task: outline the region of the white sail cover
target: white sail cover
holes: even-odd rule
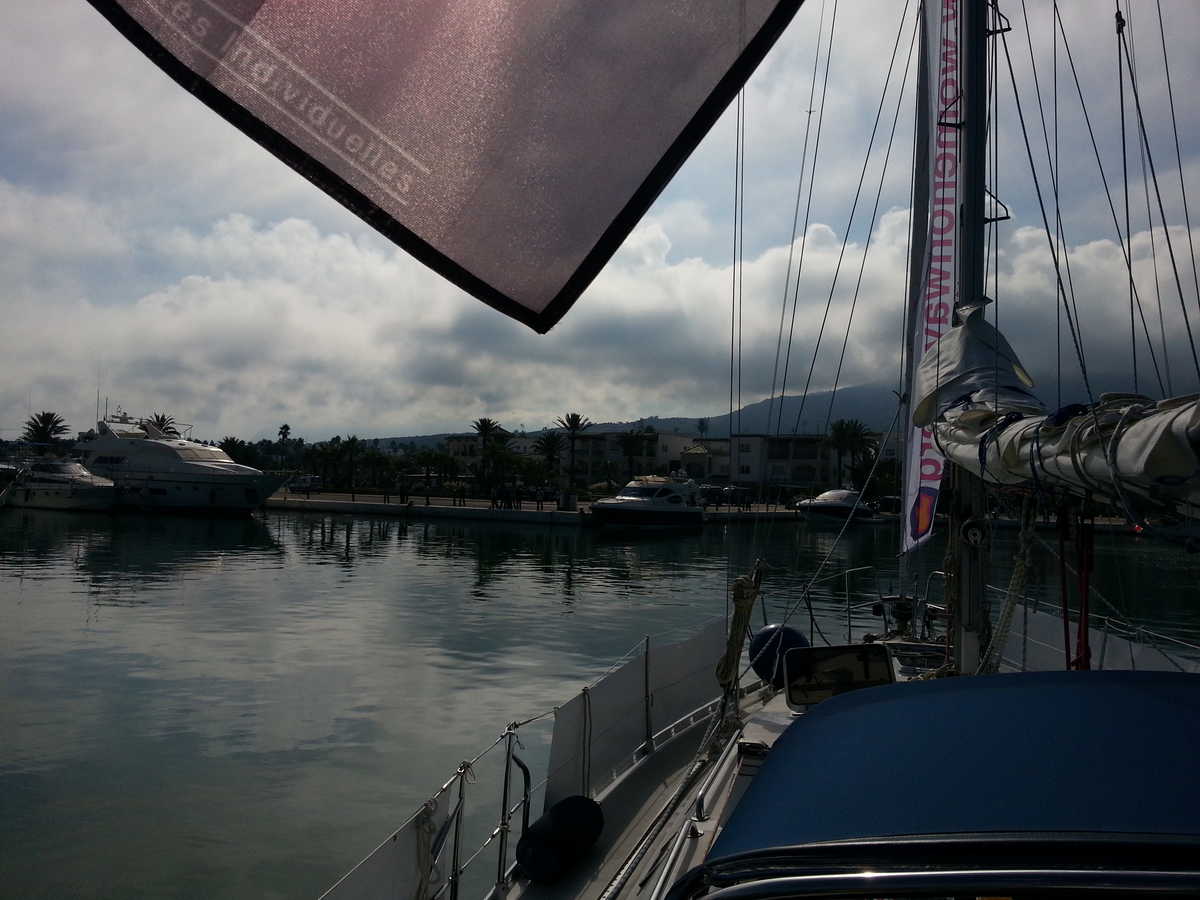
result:
[[[802,0],[689,0],[685,3],[638,0],[257,0],[91,0],[93,6],[182,86],[410,253],[486,303],[542,332],[550,328],[578,298],[733,97],[796,12]]]
[[[916,185],[912,215],[913,246],[908,304],[908,392],[911,399],[915,392],[915,362],[920,360],[950,325],[956,290],[960,229],[958,222],[961,148],[959,136],[961,65],[959,47],[958,0],[927,0],[922,7],[922,54],[918,89]],[[902,552],[913,549],[931,536],[945,462],[929,428],[909,424],[905,441]]]
[[[1075,406],[1047,416],[1040,402],[1025,390],[1033,383],[1006,340],[976,310],[961,324],[951,329],[927,352],[918,370],[914,398],[914,422],[934,430],[937,443],[950,461],[993,484],[1055,487],[1076,493],[1103,496],[1129,515],[1148,505],[1193,518],[1200,516],[1200,394],[1157,400],[1134,394],[1106,394],[1093,406]]]

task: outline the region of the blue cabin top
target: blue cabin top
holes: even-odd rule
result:
[[[821,842],[921,835],[1009,833],[1090,833],[1200,837],[1200,674],[1107,671],[1032,673],[934,680],[869,688],[828,699],[792,723],[776,743],[710,851],[709,861],[772,849]]]

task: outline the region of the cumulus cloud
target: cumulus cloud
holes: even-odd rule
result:
[[[0,257],[6,342],[0,369],[0,436],[11,437],[29,409],[56,408],[78,429],[90,425],[96,389],[132,411],[166,410],[205,437],[273,435],[282,421],[310,440],[351,432],[369,436],[465,429],[480,415],[537,429],[570,409],[597,419],[628,420],[647,415],[716,416],[728,403],[730,327],[738,328],[742,400],[758,400],[779,383],[786,362],[788,392],[830,387],[841,359],[840,384],[891,383],[898,368],[907,249],[907,150],[895,150],[856,299],[880,150],[853,223],[847,216],[894,33],[871,25],[900,19],[891,2],[842,8],[809,229],[792,239],[795,193],[807,115],[818,5],[810,2],[747,89],[747,163],[741,315],[731,320],[734,122],[728,113],[564,321],[540,337],[458,291],[379,237],[172,84],[85,5],[57,2],[0,37]],[[1085,346],[1097,385],[1128,386],[1131,361],[1127,278],[1085,132],[1070,118],[1061,138],[1063,196],[1071,272]],[[1069,337],[1056,338],[1055,277],[1032,188],[1006,174],[1024,158],[1011,107],[1000,115],[1007,152],[998,185],[1015,218],[1000,231],[998,318],[1052,400],[1060,367],[1071,381],[1078,369]],[[1153,252],[1143,204],[1132,247],[1150,342],[1138,322],[1139,385],[1152,387],[1151,346],[1182,390],[1192,387],[1186,329],[1159,224]],[[1072,38],[1111,41],[1110,27],[1082,4],[1067,9]],[[1143,103],[1165,103],[1160,56],[1142,54]],[[1179,184],[1170,144],[1161,130],[1151,135],[1165,188]],[[1094,97],[1093,125],[1112,124],[1114,84]],[[1174,55],[1171,66],[1178,85],[1197,75],[1198,59]],[[1085,77],[1104,83],[1104,63],[1094,54],[1077,59]],[[1175,6],[1166,11],[1171,36],[1198,16]],[[1047,32],[1035,23],[1034,53],[1044,62],[1053,52]],[[1176,96],[1181,128],[1195,128],[1197,112]],[[1186,231],[1176,224],[1171,233],[1187,276]],[[71,51],[50,68],[38,62],[65,40]],[[1200,309],[1185,277],[1185,300],[1200,331]],[[1184,175],[1200,172],[1185,141]],[[1169,198],[1167,220],[1182,220]],[[1172,355],[1161,360],[1165,333]]]

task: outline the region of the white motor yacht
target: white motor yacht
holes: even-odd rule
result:
[[[113,481],[92,473],[81,464],[69,460],[47,459],[30,461],[4,467],[3,488],[0,493],[11,507],[69,510],[109,510],[115,505],[116,493]]]
[[[245,512],[258,508],[282,483],[284,479],[235,462],[220,448],[164,433],[148,422],[119,413],[97,422],[97,433],[75,444],[82,462],[94,471],[112,479],[116,486],[118,505],[149,509]]]
[[[835,489],[824,492],[813,498],[799,500],[794,504],[795,508],[812,520],[830,520],[842,523],[848,517],[856,521],[876,518],[876,512],[860,499],[859,492],[845,489]]]
[[[697,528],[703,524],[704,518],[699,486],[692,480],[661,476],[639,476],[624,486],[615,497],[601,499],[591,503],[590,512],[595,525],[606,527],[659,530]]]

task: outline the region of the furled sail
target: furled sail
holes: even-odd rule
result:
[[[484,0],[90,0],[95,7],[177,82],[403,248],[472,295],[540,331],[547,331],[571,307],[736,93],[796,12],[802,0],[691,0],[687,3],[575,0],[548,3]]]
[[[1008,342],[986,320],[978,308],[961,323],[948,331],[925,355],[918,370],[913,405],[915,426],[933,429],[937,444],[948,459],[992,484],[1038,486],[1102,496],[1130,515],[1149,506],[1192,518],[1200,517],[1200,394],[1157,400],[1134,394],[1106,394],[1093,406],[1072,406],[1047,416],[1041,403],[1025,390],[1033,384]]]

